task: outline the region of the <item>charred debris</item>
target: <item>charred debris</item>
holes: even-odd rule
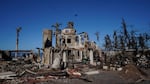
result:
[[[132,74],[134,79],[128,82],[138,82],[142,80],[147,80],[147,75],[143,74],[144,72],[139,68],[149,69],[150,52],[149,48],[147,44],[150,38],[150,36],[146,33],[137,35],[134,31],[128,32],[126,24],[122,18],[122,23],[123,31],[120,32],[114,31],[113,38],[108,35],[105,36],[105,49],[100,49],[95,42],[89,40],[89,35],[85,32],[79,33],[77,34],[76,30],[73,22],[68,22],[67,28],[59,29],[61,24],[57,23],[51,26],[55,28],[54,30],[46,29],[43,31],[43,39],[42,48],[35,48],[38,50],[38,54],[36,54],[31,50],[18,50],[19,37],[17,37],[16,44],[16,50],[0,50],[0,77],[0,83],[5,84],[41,84],[55,84],[60,83],[66,79],[75,79],[82,80],[86,82],[92,82],[97,80],[92,80],[87,77],[87,75],[100,74],[101,71],[120,71],[120,75],[127,80],[129,80],[130,76],[128,73]],[[96,32],[97,39],[99,42],[99,32]],[[60,82],[56,82],[56,80],[61,80],[59,79],[64,79]],[[20,58],[19,53],[20,53],[24,53]],[[53,45],[53,40],[55,40],[55,45]],[[18,32],[17,36],[19,35],[19,31],[17,27]],[[41,57],[41,52],[43,53]]]
[[[96,70],[96,66],[100,65],[101,50],[95,42],[89,40],[88,33],[84,32],[77,34],[73,22],[68,22],[68,24],[66,28],[62,29],[59,28],[60,24],[57,23],[51,27],[54,27],[54,30],[46,29],[43,32],[43,41],[42,48],[35,48],[38,50],[38,54],[33,54],[35,53],[31,50],[20,50],[18,49],[19,39],[19,33],[21,29],[22,28],[17,28],[16,50],[6,50],[8,51],[1,50],[0,53],[1,58],[0,75],[0,79],[2,83],[9,83],[13,81],[15,81],[15,83],[29,83],[33,84],[33,83],[49,81],[57,79],[68,78],[76,78],[87,82],[91,82],[92,81],[82,77],[80,76],[84,76],[83,73],[88,72],[93,67],[94,70]],[[19,53],[25,53],[21,56],[18,56],[21,54]],[[94,73],[99,73],[99,71],[95,71]],[[52,44],[54,39],[55,45]],[[43,52],[42,56],[41,56],[40,52]],[[55,39],[53,37],[54,35]]]
[[[137,32],[133,30],[129,31],[128,28],[128,27],[124,19],[122,19],[122,30],[120,31],[121,30],[117,31],[114,31],[112,37],[111,36],[107,34],[104,38],[105,38],[105,45],[104,43],[105,49],[103,53],[104,56],[101,57],[105,57],[105,64],[117,65],[121,66],[125,66],[127,64],[133,64],[138,67],[143,68],[150,68],[149,63],[150,65],[150,50],[149,45],[150,41],[150,37],[149,33],[137,33]]]

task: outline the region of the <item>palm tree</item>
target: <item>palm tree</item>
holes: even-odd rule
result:
[[[55,28],[54,36],[55,34],[56,38],[56,47],[59,47],[59,42],[58,37],[59,39],[58,34],[60,34],[61,30],[59,28],[61,24],[57,23],[54,25],[51,26]]]

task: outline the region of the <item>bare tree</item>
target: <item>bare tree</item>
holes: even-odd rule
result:
[[[133,49],[136,49],[137,47],[137,42],[135,34],[135,31],[133,29],[131,32],[131,44],[130,44]]]
[[[105,46],[106,50],[111,50],[112,46],[112,43],[109,35],[107,34],[105,37]]]
[[[99,32],[97,32],[95,33],[98,43],[99,41]]]
[[[125,45],[125,47],[130,47],[129,44],[130,39],[129,41],[129,35],[127,30],[127,26],[124,19],[122,17],[122,25],[123,29],[124,39],[125,43],[124,41]]]
[[[114,46],[113,44],[114,48],[118,48],[118,42],[117,31],[114,31],[113,37],[114,41]]]
[[[145,46],[144,39],[141,33],[139,36],[139,47],[141,47],[143,49]]]

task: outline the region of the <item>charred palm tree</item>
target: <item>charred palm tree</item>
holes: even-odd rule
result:
[[[56,47],[59,47],[59,42],[58,37],[59,39],[58,34],[60,34],[61,30],[59,28],[61,24],[57,23],[54,25],[51,26],[55,28],[54,36],[55,34],[56,38]]]

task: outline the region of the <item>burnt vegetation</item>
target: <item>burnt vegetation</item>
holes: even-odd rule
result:
[[[136,30],[130,30],[129,32],[128,27],[124,19],[122,19],[122,29],[118,31],[119,30],[115,31],[117,30],[114,31],[112,36],[107,34],[104,38],[105,39],[105,43],[104,44],[105,50],[107,54],[110,53],[111,51],[115,52],[115,55],[110,54],[108,55],[107,55],[108,61],[106,62],[110,62],[114,64],[117,63],[122,66],[123,66],[129,63],[135,64],[135,65],[140,67],[141,68],[149,68],[150,66],[149,67],[150,61],[149,63],[150,57],[150,52],[149,54],[150,48],[149,50],[150,45],[149,47],[150,38],[150,34],[146,32],[145,33],[141,33],[134,31]]]

